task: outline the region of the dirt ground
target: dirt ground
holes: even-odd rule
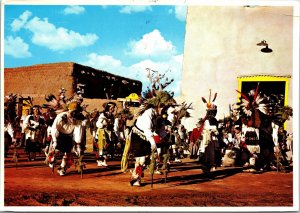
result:
[[[222,167],[213,172],[215,178],[209,179],[204,177],[198,163],[187,158],[181,163],[172,163],[166,182],[165,181],[164,175],[154,174],[153,188],[151,185],[151,175],[146,171],[141,187],[134,187],[129,185],[130,177],[130,173],[124,173],[120,171],[120,160],[118,159],[108,161],[109,166],[105,168],[96,166],[94,155],[88,152],[84,160],[87,164],[82,178],[73,165],[67,172],[67,176],[59,176],[56,172],[52,174],[51,169],[44,164],[44,157],[40,156],[34,161],[29,162],[24,158],[20,157],[17,166],[12,160],[11,156],[5,159],[4,200],[4,206],[93,206],[97,207],[104,206],[122,207],[126,206],[151,207],[243,207],[247,206],[266,207],[293,207],[293,172],[282,172],[272,171],[259,174],[255,174],[243,172],[242,168]],[[131,169],[134,164],[130,164]]]

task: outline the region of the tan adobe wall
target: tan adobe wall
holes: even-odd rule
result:
[[[76,90],[77,84],[85,85],[84,88],[84,93],[83,97],[101,99],[109,98],[116,99],[120,97],[124,98],[132,93],[140,94],[142,89],[142,84],[140,81],[120,76],[114,75],[110,73],[90,67],[70,62],[61,62],[63,63],[42,64],[30,66],[13,68],[4,68],[5,87],[4,91],[6,96],[11,93],[22,95],[24,97],[30,96],[39,103],[44,99],[45,95],[51,93],[55,95],[59,94],[59,89],[63,87],[67,90],[66,95],[68,99]]]
[[[4,95],[7,95],[11,93],[20,94],[24,96],[30,96],[36,99],[44,98],[45,94],[52,93],[56,95],[59,93],[59,88],[64,87],[67,91],[67,96],[69,96],[73,93],[72,88],[73,79],[72,75],[74,63],[66,63],[40,64],[31,66],[12,68],[6,68],[4,71],[4,82],[5,80],[4,89]]]

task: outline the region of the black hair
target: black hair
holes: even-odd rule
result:
[[[31,107],[29,111],[29,114],[32,115],[33,114],[33,110],[34,108],[38,108],[39,116],[41,114],[40,110],[40,106],[39,105],[35,105]]]
[[[110,107],[113,105],[115,107],[116,107],[116,103],[112,102],[107,102],[103,104],[103,108],[104,108],[103,112],[108,112]]]

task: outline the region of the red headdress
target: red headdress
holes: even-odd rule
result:
[[[248,95],[246,95],[241,92],[237,90],[236,91],[241,94],[241,102],[237,104],[241,105],[240,106],[240,115],[242,119],[247,121],[247,126],[252,126],[258,128],[259,128],[261,123],[261,119],[259,113],[260,112],[264,114],[268,115],[268,105],[266,102],[265,98],[259,94],[259,82],[255,90],[256,91],[252,90]]]

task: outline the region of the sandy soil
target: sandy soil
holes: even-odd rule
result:
[[[110,160],[108,167],[97,167],[93,153],[88,153],[84,160],[87,164],[82,178],[73,165],[67,172],[67,176],[59,176],[56,172],[52,174],[51,169],[45,165],[43,156],[39,157],[34,161],[29,162],[24,158],[20,157],[17,165],[13,162],[10,155],[5,161],[4,198],[4,206],[118,206],[122,207],[126,206],[153,207],[193,207],[228,206],[232,207],[257,206],[293,206],[293,171],[288,173],[273,171],[257,174],[243,172],[241,168],[219,168],[213,173],[215,178],[209,179],[203,176],[202,171],[199,164],[193,160],[188,159],[184,159],[182,163],[172,163],[166,184],[164,175],[155,174],[153,188],[151,186],[151,177],[149,173],[145,172],[145,176],[141,187],[134,187],[129,185],[130,173],[124,173],[120,171],[120,159]],[[131,169],[134,164],[130,164]]]

